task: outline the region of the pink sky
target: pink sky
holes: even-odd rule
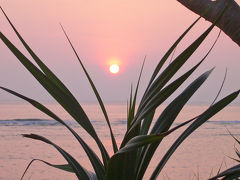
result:
[[[128,97],[131,83],[135,83],[137,79],[138,73],[144,56],[147,55],[147,59],[141,89],[144,89],[155,66],[165,52],[179,36],[197,17],[195,14],[185,8],[175,0],[161,1],[125,1],[127,0],[115,1],[106,0],[100,1],[76,1],[72,0],[66,1],[62,0],[42,1],[23,0],[21,1],[5,1],[1,0],[1,5],[24,38],[41,58],[63,80],[80,100],[85,101],[91,101],[95,99],[92,93],[90,93],[90,87],[60,28],[59,23],[64,26],[83,61],[92,77],[104,100],[109,101],[126,101]],[[240,58],[240,54],[239,47],[229,39],[226,35],[222,34],[214,50],[195,74],[195,77],[204,71],[216,66],[214,71],[208,81],[196,95],[192,101],[202,101],[209,102],[217,92],[222,80],[226,66],[228,69],[228,77],[223,92],[224,95],[238,89],[240,84],[239,76]],[[11,88],[31,97],[40,100],[47,100],[52,99],[47,94],[38,84],[1,42],[0,45],[0,85]],[[198,62],[211,45],[219,30],[216,28],[201,47],[197,53],[196,52],[182,72]],[[177,54],[210,25],[209,23],[202,20],[191,32],[183,42],[177,49]],[[0,27],[2,32],[19,47],[23,49],[16,37],[10,28],[2,14],[0,14]],[[112,76],[108,71],[108,63],[111,58],[117,58],[120,62],[120,74]],[[3,92],[0,92],[0,102],[17,99]],[[236,100],[239,104],[240,100]]]

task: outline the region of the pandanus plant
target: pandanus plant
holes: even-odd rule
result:
[[[191,97],[201,86],[206,80],[213,70],[213,69],[206,71],[198,77],[183,90],[175,99],[171,101],[157,118],[153,121],[156,109],[178,89],[193,73],[202,63],[206,58],[212,49],[218,38],[203,58],[195,65],[174,80],[172,80],[175,75],[197,49],[214,27],[215,23],[213,24],[183,51],[164,69],[163,68],[169,57],[177,46],[194,25],[199,21],[200,17],[184,32],[170,48],[159,62],[154,70],[146,89],[139,103],[136,102],[140,80],[142,75],[143,65],[141,69],[135,91],[131,90],[130,97],[128,102],[127,121],[126,132],[120,145],[117,144],[113,133],[108,115],[103,102],[94,84],[80,58],[63,27],[61,26],[64,33],[84,72],[96,96],[98,102],[104,115],[109,130],[114,154],[110,156],[82,107],[70,91],[33,51],[24,40],[1,7],[2,11],[12,28],[23,45],[37,65],[35,65],[0,31],[0,37],[3,42],[22,64],[48,92],[71,116],[95,141],[101,153],[101,157],[99,157],[80,135],[75,132],[75,130],[45,106],[37,101],[4,87],[0,88],[28,102],[41,111],[67,128],[77,140],[89,159],[94,171],[93,173],[85,168],[75,159],[69,153],[53,142],[46,138],[36,134],[23,134],[24,137],[38,140],[53,146],[64,157],[67,162],[66,164],[55,165],[43,160],[38,160],[50,166],[69,172],[75,173],[78,179],[118,180],[135,179],[142,179],[144,176],[152,158],[163,139],[180,127],[188,125],[160,160],[150,176],[150,179],[156,179],[163,168],[171,156],[185,139],[200,126],[234,100],[239,95],[239,90],[210,105],[205,111],[179,125],[172,127],[176,118]],[[26,170],[29,168],[34,159],[29,164]],[[224,12],[219,15],[219,20]]]
[[[224,170],[224,171],[220,173],[220,169],[219,168],[219,173],[215,176],[209,179],[210,180],[220,180],[218,179],[225,180],[236,180],[240,178],[240,152],[238,148],[234,147],[236,155],[237,155],[238,159],[234,158],[230,158],[232,159],[238,163],[238,164],[234,166],[229,168],[230,169]],[[238,145],[240,145],[240,140],[235,137],[234,135],[229,132],[230,136],[231,135]]]

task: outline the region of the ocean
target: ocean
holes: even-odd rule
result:
[[[76,158],[87,169],[92,170],[91,166],[82,148],[67,129],[30,105],[22,103],[1,103],[0,108],[0,179],[3,180],[14,180],[19,179],[30,161],[35,158],[44,160],[54,164],[62,164],[66,163],[57,150],[45,143],[22,137],[21,134],[28,134],[33,133],[41,135],[49,139],[60,146]],[[160,174],[158,179],[178,179],[182,180],[191,179],[206,179],[211,176],[216,174],[220,167],[225,169],[236,164],[230,157],[237,158],[234,151],[234,146],[238,147],[232,137],[229,135],[228,130],[238,138],[240,133],[240,106],[236,106],[232,105],[227,107],[204,124],[185,140],[170,159]],[[23,179],[42,180],[73,180],[77,179],[74,174],[65,172],[48,166],[40,162],[34,162]],[[98,104],[84,103],[83,107],[96,130],[100,138],[108,151],[112,155],[111,141],[108,128]],[[127,110],[126,105],[114,103],[105,105],[108,112],[114,133],[118,144],[120,143],[126,130],[126,114]],[[58,104],[47,104],[45,105],[67,122],[92,147],[98,155],[97,147],[93,140],[85,132]],[[187,126],[178,130],[165,138],[159,147],[144,178],[147,179],[168,148]],[[177,118],[173,126],[192,118],[204,111],[208,107],[201,105],[187,105],[182,112]],[[166,106],[164,104],[156,111],[156,118]]]

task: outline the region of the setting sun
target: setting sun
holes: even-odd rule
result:
[[[110,64],[109,71],[114,74],[115,74],[119,72],[119,66],[116,64],[112,64],[111,66]]]

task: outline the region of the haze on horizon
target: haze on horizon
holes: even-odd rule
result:
[[[92,78],[104,101],[109,102],[126,102],[129,96],[131,83],[135,86],[143,59],[147,56],[140,88],[141,95],[157,63],[168,49],[181,34],[198,16],[174,0],[162,1],[155,0],[148,2],[135,0],[131,1],[122,0],[112,1],[108,0],[98,1],[76,1],[72,0],[66,1],[59,0],[45,1],[33,1],[29,0],[17,1],[6,1],[0,0],[2,7],[26,41],[36,53],[63,81],[80,101],[89,102],[95,101],[95,97],[85,76],[60,27],[59,22],[64,26],[68,34]],[[214,71],[206,82],[191,100],[191,102],[202,102],[211,103],[221,85],[226,67],[228,71],[227,78],[220,98],[240,88],[240,74],[239,70],[240,64],[240,52],[238,46],[222,33],[214,49],[198,70],[194,73],[193,78],[185,83],[185,87],[195,78],[203,72],[216,66]],[[34,99],[46,102],[52,102],[53,100],[31,75],[24,68],[5,46],[1,41],[0,46],[0,85],[17,91]],[[215,28],[207,39],[184,67],[179,75],[201,60],[213,43],[220,29]],[[211,24],[202,20],[191,31],[180,46],[176,50],[175,57]],[[1,12],[0,14],[0,27],[2,32],[22,50],[24,50]],[[120,71],[116,76],[109,73],[109,61],[114,58],[119,59]],[[19,99],[0,90],[0,102],[20,101]],[[239,98],[234,103],[240,104]],[[30,56],[24,51],[28,58]]]

